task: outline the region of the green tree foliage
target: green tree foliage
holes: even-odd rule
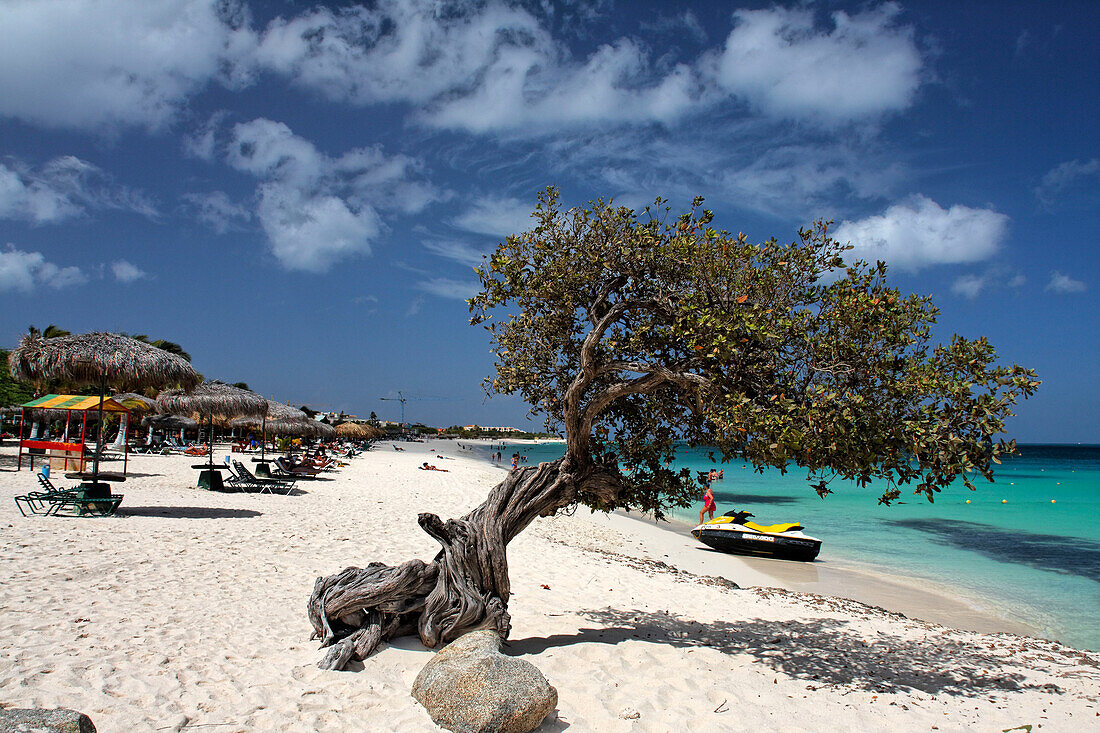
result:
[[[33,385],[17,381],[12,378],[8,370],[8,361],[9,351],[0,349],[0,363],[3,367],[0,371],[0,408],[24,404],[34,398],[34,389]]]
[[[817,222],[790,245],[771,240],[758,244],[712,227],[712,215],[697,198],[690,210],[675,218],[662,200],[640,212],[598,201],[586,208],[562,209],[556,189],[541,193],[533,230],[507,239],[477,271],[484,289],[470,301],[471,323],[486,325],[497,351],[496,374],[487,379],[488,392],[522,395],[534,413],[544,413],[548,429],[565,431],[568,461],[618,473],[621,485],[616,498],[581,492],[580,501],[596,508],[630,507],[661,514],[669,507],[687,505],[699,491],[690,474],[667,469],[677,442],[713,446],[723,459],[744,458],[756,468],[801,466],[823,497],[834,479],[887,482],[880,502],[889,503],[907,486],[929,498],[961,476],[967,487],[979,475],[992,480],[991,464],[1015,445],[998,439],[1017,399],[1030,396],[1039,384],[1033,371],[1017,366],[996,366],[994,348],[984,339],[952,338],[949,344],[932,344],[932,331],[938,312],[928,297],[902,294],[885,283],[886,265],[842,262],[846,246],[830,238],[827,223]]]
[[[28,335],[44,338],[50,338],[71,335],[71,332],[60,328],[54,324],[49,324],[44,331],[32,325],[28,327]]]
[[[134,335],[124,333],[120,334],[142,342],[147,343],[155,347],[181,357],[190,363],[191,355],[187,352],[183,350],[182,346],[176,343],[162,339],[152,340],[145,334],[140,334]]]

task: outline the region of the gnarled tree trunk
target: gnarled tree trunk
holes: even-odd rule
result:
[[[348,568],[337,574],[317,579],[308,607],[310,621],[323,647],[332,647],[319,664],[323,669],[342,670],[351,658],[362,659],[372,653],[381,641],[416,632],[427,648],[447,643],[474,629],[491,628],[506,638],[511,627],[507,606],[510,595],[506,545],[538,516],[548,516],[575,503],[581,493],[611,503],[619,490],[615,474],[601,471],[569,452],[560,460],[512,470],[503,482],[494,487],[484,503],[463,517],[444,521],[434,514],[422,513],[418,518],[419,525],[443,546],[430,564],[415,558],[395,567],[373,562],[365,568]]]

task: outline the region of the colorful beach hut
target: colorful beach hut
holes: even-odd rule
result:
[[[22,460],[25,454],[30,462],[30,469],[34,469],[35,456],[44,456],[52,470],[84,472],[87,458],[83,441],[75,443],[62,441],[24,439],[24,424],[28,410],[47,410],[64,411],[66,415],[65,436],[69,435],[69,423],[74,415],[81,419],[80,435],[85,437],[89,412],[93,412],[93,420],[100,410],[128,416],[129,409],[110,398],[103,399],[101,404],[100,396],[86,395],[70,395],[48,394],[24,404],[20,427],[20,441],[17,470],[21,469]],[[128,463],[128,448],[124,448],[124,459],[123,476]]]

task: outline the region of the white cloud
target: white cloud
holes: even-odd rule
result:
[[[305,192],[280,182],[261,185],[258,216],[270,242],[273,253],[287,269],[321,273],[326,271],[338,260],[354,254],[370,254],[370,242],[380,233],[381,224],[376,212],[370,206],[354,210],[345,200],[335,196]]]
[[[1077,160],[1064,162],[1045,174],[1040,184],[1035,190],[1035,194],[1043,204],[1050,206],[1063,197],[1083,194],[1093,201],[1100,201],[1100,185],[1100,159],[1093,158],[1087,161]]]
[[[320,177],[325,160],[324,156],[311,142],[294,134],[286,124],[260,118],[250,122],[237,124],[232,131],[232,139],[228,149],[227,162],[236,169],[260,177],[276,176],[283,180],[308,181]]]
[[[640,20],[639,25],[642,29],[673,38],[677,40],[681,39],[686,35],[696,42],[701,44],[707,42],[707,33],[699,19],[691,10],[687,9],[676,15],[664,15],[659,13],[656,18],[650,21]]]
[[[0,219],[23,219],[38,223],[59,221],[76,216],[81,212],[81,208],[60,192],[51,188],[48,182],[23,175],[0,162]]]
[[[960,276],[952,283],[951,291],[972,301],[984,293],[996,290],[1017,290],[1028,281],[1022,273],[1013,273],[1010,268],[1001,264],[992,264],[979,274],[974,273]]]
[[[457,280],[448,278],[433,278],[418,283],[417,288],[438,297],[449,299],[466,300],[474,296],[480,289],[480,285],[474,281]]]
[[[486,252],[465,242],[450,240],[425,240],[421,243],[429,251],[435,255],[471,266],[480,265]]]
[[[0,292],[13,290],[29,292],[42,285],[58,289],[86,282],[87,278],[78,267],[60,267],[45,260],[45,256],[39,252],[26,252],[16,249],[10,243],[5,250],[0,252]]]
[[[185,154],[209,162],[214,160],[217,154],[217,137],[221,124],[229,116],[227,111],[219,111],[210,116],[207,121],[192,132],[183,137],[183,150]]]
[[[621,40],[599,47],[584,64],[558,63],[529,49],[506,49],[486,70],[481,84],[472,93],[434,103],[422,117],[424,122],[433,126],[462,129],[477,133],[504,130],[522,133],[541,132],[558,128],[601,123],[671,123],[680,118],[695,106],[702,93],[693,70],[681,63],[666,72],[654,73],[643,50],[629,39]]]
[[[130,283],[148,276],[146,272],[143,271],[135,265],[125,260],[117,260],[110,265],[111,270],[116,280],[123,283]]]
[[[216,78],[231,86],[241,83],[249,65],[242,64],[256,41],[247,24],[247,15],[234,0],[55,0],[17,1],[0,4],[0,115],[58,127],[99,127],[114,124],[162,127],[176,116],[185,99]]]
[[[422,107],[420,118],[426,125],[479,132],[506,131],[528,133],[564,126],[602,122],[668,122],[681,116],[695,103],[700,91],[692,68],[682,64],[667,68],[652,68],[647,51],[626,37],[601,46],[583,62],[574,61],[565,44],[553,38],[543,22],[525,9],[497,3],[445,10],[430,0],[385,0],[370,8],[358,6],[335,11],[321,7],[290,19],[277,18],[262,32],[255,56],[257,67],[289,77],[294,83],[317,91],[330,99],[361,104],[403,102]]]
[[[1053,271],[1050,280],[1045,289],[1052,292],[1066,294],[1078,293],[1086,291],[1087,287],[1084,282],[1063,274],[1058,271]]]
[[[300,85],[320,91],[331,99],[349,100],[362,104],[374,102],[424,102],[474,83],[491,63],[500,47],[516,44],[548,47],[549,38],[536,19],[524,10],[493,3],[466,14],[458,8],[446,9],[428,0],[381,0],[373,9],[355,5],[336,12],[322,7],[288,20],[277,18],[263,32],[255,56],[259,66],[284,74]]]
[[[94,165],[73,156],[60,156],[36,169],[17,161],[9,161],[10,167],[0,162],[0,218],[22,219],[37,223],[58,222],[81,215],[88,209],[104,209],[127,210],[149,217],[157,217],[156,205],[139,191],[115,184],[109,175]]]
[[[1009,217],[989,209],[978,209],[957,205],[945,210],[927,197],[917,195],[905,203],[893,205],[882,214],[857,221],[844,221],[835,231],[834,238],[843,243],[851,242],[854,246],[849,257],[872,261],[883,260],[900,269],[914,271],[930,265],[975,262],[987,259],[997,251],[1008,230]]]
[[[737,10],[734,15],[736,26],[727,38],[724,50],[710,59],[711,72],[719,86],[770,115],[816,122],[836,122],[873,117],[908,107],[919,85],[922,59],[914,42],[912,28],[895,23],[901,9],[892,2],[850,16],[841,10],[832,14],[833,28],[823,30],[815,25],[813,9]]]
[[[470,207],[452,221],[453,225],[466,231],[498,237],[521,233],[534,227],[536,223],[531,217],[535,205],[534,198],[529,202],[510,197],[485,196],[475,200]]]
[[[225,192],[219,191],[213,191],[204,193],[187,193],[181,197],[189,207],[194,209],[199,220],[220,234],[240,228],[251,220],[252,214],[245,206],[233,202]]]
[[[974,275],[965,275],[956,279],[951,288],[952,292],[956,294],[961,295],[971,300],[976,299],[987,285],[987,278],[982,276]]]
[[[349,256],[370,254],[372,241],[382,232],[383,224],[379,211],[417,212],[440,196],[434,187],[419,179],[420,162],[403,155],[387,156],[377,147],[353,149],[336,158],[325,155],[309,141],[293,133],[285,124],[261,118],[233,126],[228,147],[227,160],[232,167],[261,179],[257,192],[257,216],[279,261],[289,269],[324,273],[338,260]]]

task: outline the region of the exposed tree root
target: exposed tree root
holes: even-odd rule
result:
[[[352,659],[366,659],[382,641],[415,632],[429,649],[449,642],[470,631],[489,627],[506,639],[511,625],[507,607],[510,594],[506,545],[538,516],[547,516],[575,502],[579,489],[612,501],[618,486],[613,476],[588,469],[579,477],[568,455],[556,461],[514,470],[495,487],[483,504],[461,518],[444,521],[434,514],[423,513],[418,516],[419,525],[443,547],[430,564],[414,559],[395,567],[373,562],[365,568],[348,568],[338,574],[317,579],[307,608],[314,633],[329,650],[319,664],[322,669],[341,670]]]

